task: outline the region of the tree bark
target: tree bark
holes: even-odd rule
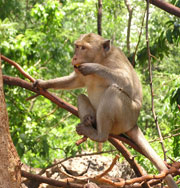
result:
[[[11,138],[9,130],[8,114],[7,113],[4,95],[3,90],[3,81],[1,67],[1,58],[0,60],[0,188],[19,188],[21,183],[21,167],[20,160],[17,153]]]

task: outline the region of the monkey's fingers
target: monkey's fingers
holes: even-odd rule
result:
[[[87,140],[87,137],[85,136],[82,138],[77,141],[76,142],[77,147],[78,146]]]

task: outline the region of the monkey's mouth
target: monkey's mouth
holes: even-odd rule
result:
[[[74,65],[74,68],[77,68],[81,65]]]
[[[74,68],[78,68],[81,64],[76,64],[75,63]]]

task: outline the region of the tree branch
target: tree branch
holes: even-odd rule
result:
[[[31,77],[28,73],[25,72],[21,66],[12,60],[2,55],[1,54],[1,59],[9,63],[14,66],[27,78],[32,82],[35,82],[35,79]]]
[[[102,35],[102,0],[98,0],[98,9],[97,22],[97,26],[98,34],[101,35]]]
[[[127,46],[128,54],[130,54],[130,37],[131,25],[132,19],[133,9],[128,1],[129,0],[124,0],[126,6],[129,14],[128,24],[127,33]]]
[[[144,174],[140,165],[136,162],[134,158],[131,154],[120,141],[113,137],[109,136],[109,139],[108,139],[110,143],[114,145],[116,148],[117,149],[119,150],[128,162],[133,170],[134,170],[135,174],[139,177],[143,176]],[[142,187],[145,188],[150,188],[148,184],[148,182],[147,184],[146,182],[142,184]]]
[[[55,95],[53,94],[52,94],[46,90],[40,89],[42,90],[39,90],[33,87],[33,84],[30,83],[19,78],[12,77],[3,75],[3,80],[5,84],[12,85],[21,86],[19,87],[25,88],[36,93],[40,95],[42,95],[50,100],[56,104],[60,107],[70,112],[74,115],[78,117],[78,115],[77,108],[61,99]]]
[[[135,68],[135,59],[138,48],[141,40],[142,30],[143,32],[144,21],[146,13],[146,10],[145,10],[143,15],[142,24],[141,22],[141,27],[139,35],[137,44],[135,50],[133,57],[132,62],[133,67]]]
[[[149,2],[154,5],[163,10],[169,13],[178,17],[180,17],[180,8],[173,5],[162,0],[150,0]]]
[[[146,37],[147,49],[148,61],[149,77],[151,93],[151,98],[152,112],[153,116],[156,126],[160,140],[160,141],[164,155],[164,159],[165,161],[167,160],[165,147],[163,142],[163,138],[161,132],[158,122],[158,121],[154,107],[154,92],[153,90],[152,75],[151,58],[151,54],[149,44],[148,28],[149,12],[149,0],[147,0],[147,6],[146,23]]]
[[[34,181],[36,181],[42,183],[46,183],[50,185],[61,187],[66,188],[72,187],[73,188],[83,188],[83,185],[82,184],[70,183],[68,180],[67,182],[56,180],[49,178],[38,175],[32,174],[23,170],[21,170],[21,174],[22,176]]]

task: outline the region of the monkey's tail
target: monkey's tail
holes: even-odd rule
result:
[[[134,128],[127,132],[127,134],[140,148],[151,162],[156,166],[159,171],[159,172],[163,172],[163,170],[167,170],[167,168],[163,161],[157,154],[146,139],[143,134],[139,127],[136,125]],[[169,188],[178,188],[177,184],[175,182],[170,174],[165,177],[165,180]]]

